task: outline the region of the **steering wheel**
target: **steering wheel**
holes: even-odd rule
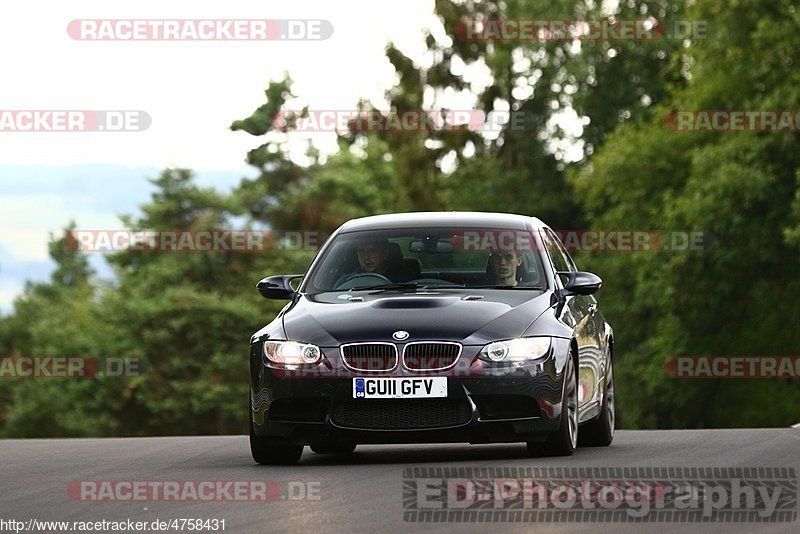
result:
[[[371,285],[375,285],[389,283],[393,283],[386,277],[377,273],[366,272],[364,273],[356,273],[350,276],[336,288],[338,290],[349,289],[357,287],[365,287]],[[360,283],[349,284],[350,282],[368,279],[374,279],[373,283],[358,284]]]

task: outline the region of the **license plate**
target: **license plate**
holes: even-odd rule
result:
[[[436,398],[447,397],[447,377],[431,377],[427,378],[353,378],[353,398]]]

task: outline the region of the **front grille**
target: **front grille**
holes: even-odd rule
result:
[[[471,418],[471,409],[468,403],[462,400],[440,399],[371,399],[367,400],[339,402],[333,407],[332,422],[341,427],[364,429],[381,429],[392,430],[425,429],[456,426],[468,423]]]
[[[406,345],[403,352],[403,358],[404,364],[407,369],[416,371],[439,370],[448,368],[455,365],[461,351],[461,345],[457,343],[433,342],[414,342]]]
[[[389,343],[362,343],[358,344],[342,345],[341,352],[344,364],[351,369],[358,371],[373,372],[390,371],[396,367],[398,358],[396,345]]]

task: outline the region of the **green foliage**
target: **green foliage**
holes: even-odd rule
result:
[[[511,0],[436,0],[436,11],[451,40],[426,36],[431,63],[423,68],[390,44],[385,52],[399,79],[385,96],[394,112],[441,108],[447,94],[468,91],[480,111],[512,110],[526,114],[523,132],[506,127],[491,137],[463,128],[407,132],[359,130],[355,125],[338,135],[339,152],[323,158],[310,146],[303,166],[289,158],[290,122],[276,120],[295,99],[289,78],[269,84],[264,101],[249,117],[233,121],[231,129],[258,139],[246,159],[259,173],[227,194],[196,186],[188,169],[169,169],[153,180],[157,190],[136,216],[121,217],[131,229],[203,230],[235,227],[327,234],[347,219],[384,212],[457,209],[536,214],[556,228],[705,232],[707,250],[580,254],[576,259],[581,268],[599,273],[605,282],[598,301],[615,331],[615,370],[622,427],[658,428],[786,425],[800,420],[800,388],[791,380],[684,380],[668,378],[663,367],[669,357],[683,355],[796,355],[800,317],[798,248],[800,244],[800,154],[795,133],[690,133],[668,130],[662,118],[672,110],[717,109],[800,109],[800,71],[795,67],[800,13],[792,0],[737,0],[732,2],[659,0],[619,2],[617,20],[707,21],[709,38],[639,42],[465,41],[452,35],[460,21],[479,18],[596,20],[606,16],[598,2]],[[50,253],[57,266],[49,283],[28,284],[9,316],[0,317],[0,354],[134,358],[147,362],[142,375],[123,378],[0,380],[0,437],[239,433],[245,431],[244,403],[247,397],[247,339],[274,316],[282,304],[263,300],[254,289],[255,281],[269,274],[303,272],[313,251],[155,253],[126,251],[108,257],[117,277],[111,284],[96,280],[85,257],[71,248],[70,228],[51,238]],[[560,125],[559,112],[574,109],[585,127],[577,137]],[[483,65],[491,80],[484,86],[463,73]],[[565,149],[575,142],[582,150],[578,161],[570,162]],[[360,103],[365,113],[375,109],[371,102]]]
[[[172,253],[125,251],[109,257],[118,278],[113,285],[93,284],[86,258],[66,245],[72,225],[49,248],[57,266],[49,284],[30,284],[15,304],[13,315],[0,319],[2,354],[24,356],[78,356],[90,358],[115,358],[139,362],[143,375],[124,377],[10,379],[0,380],[0,435],[8,437],[242,433],[247,426],[243,407],[247,394],[247,342],[252,333],[277,313],[281,304],[264,300],[254,289],[256,281],[267,274],[303,271],[311,257],[308,251],[249,253],[186,252]],[[231,216],[240,210],[231,199],[193,185],[191,171],[177,169],[164,171],[153,183],[158,187],[149,203],[141,207],[142,217],[123,217],[130,229],[205,230],[231,228]]]
[[[798,109],[800,98],[797,69],[788,69],[792,61],[789,51],[798,49],[797,11],[792,2],[738,2],[724,9],[713,1],[699,1],[688,11],[690,17],[715,21],[716,38],[694,43],[686,52],[694,66],[690,82],[670,94],[651,116],[616,129],[586,166],[572,174],[572,183],[593,227],[704,232],[710,248],[704,251],[666,251],[629,255],[596,254],[584,260],[586,267],[603,274],[606,282],[602,301],[609,321],[616,326],[619,363],[621,419],[624,425],[649,428],[769,425],[787,425],[800,419],[800,390],[792,379],[694,381],[667,379],[662,367],[669,356],[690,355],[776,356],[795,354],[800,342],[798,330],[792,327],[800,316],[797,294],[800,269],[796,261],[796,224],[800,154],[795,133],[697,133],[669,131],[661,119],[669,109],[707,109],[754,110]]]

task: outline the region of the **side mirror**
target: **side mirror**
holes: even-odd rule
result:
[[[575,271],[573,272],[559,272],[556,274],[567,276],[567,280],[562,291],[562,296],[577,295],[590,295],[596,292],[602,285],[602,279],[595,274],[587,272]]]
[[[291,281],[305,276],[299,273],[294,275],[278,275],[265,278],[259,281],[256,286],[259,292],[264,298],[282,300],[288,299],[292,300],[297,293],[291,285]]]

